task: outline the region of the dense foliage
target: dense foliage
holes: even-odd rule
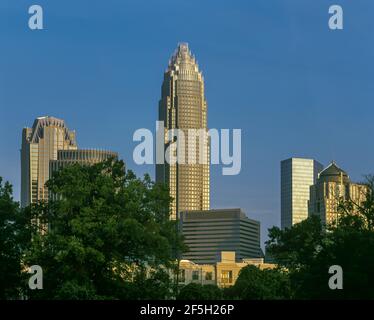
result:
[[[19,297],[19,287],[24,289],[22,293],[32,299],[162,299],[172,296],[173,285],[169,275],[174,270],[176,253],[183,249],[183,242],[177,231],[175,222],[169,219],[169,209],[170,197],[166,187],[153,183],[147,174],[142,181],[130,171],[126,171],[122,161],[111,160],[91,166],[72,165],[54,174],[47,184],[49,190],[54,196],[48,203],[42,202],[36,203],[21,211],[11,197],[11,188],[8,183],[0,188],[1,249],[0,253],[1,283],[1,298]],[[22,270],[26,276],[27,266],[40,265],[43,269],[43,290],[24,290],[29,287],[22,277]]]
[[[21,269],[20,260],[21,256],[20,237],[20,211],[17,203],[13,201],[12,194],[12,186],[8,183],[3,184],[1,176],[0,178],[0,299],[12,298],[18,295],[17,289],[20,285],[21,279]]]
[[[130,171],[126,171],[122,161],[111,160],[91,166],[72,165],[54,174],[47,185],[52,197],[48,203],[40,202],[23,209],[13,200],[11,184],[0,181],[0,299],[18,299],[24,297],[31,299],[165,299],[174,298],[186,300],[259,299],[374,299],[374,177],[368,179],[368,191],[365,203],[357,204],[349,200],[340,202],[338,225],[323,226],[318,218],[313,216],[285,231],[275,227],[269,230],[267,251],[277,264],[277,268],[262,270],[254,266],[248,265],[242,269],[234,286],[222,290],[216,286],[191,283],[179,289],[171,276],[177,269],[176,257],[185,249],[182,239],[177,233],[176,222],[169,219],[170,196],[166,187],[152,182],[147,174],[142,180],[138,178]],[[28,290],[28,282],[30,276],[27,272],[30,265],[40,265],[43,269],[43,290]],[[334,264],[343,268],[343,290],[331,290],[328,285],[331,275],[328,270]]]
[[[269,235],[270,239],[267,244],[267,249],[279,265],[289,270],[293,294],[295,298],[304,299],[374,299],[374,293],[374,184],[374,177],[368,177],[368,190],[365,203],[357,204],[350,200],[339,202],[339,217],[337,225],[323,226],[317,217],[312,217],[282,232],[279,228],[271,228]],[[343,274],[343,289],[331,290],[328,284],[330,277],[329,268],[334,265],[342,266]]]
[[[218,287],[214,285],[203,285],[196,283],[191,283],[181,288],[179,293],[177,297],[178,300],[220,300],[224,297],[223,296],[222,290]]]
[[[234,286],[225,289],[225,297],[229,299],[254,300],[267,300],[290,299],[291,297],[289,278],[287,273],[278,269],[266,269],[262,270],[254,265],[249,265],[241,269],[237,280]]]

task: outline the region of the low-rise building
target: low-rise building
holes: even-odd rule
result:
[[[179,268],[179,277],[178,281],[180,285],[186,285],[190,283],[198,283],[204,285],[216,285],[220,287],[226,287],[234,285],[239,275],[240,270],[247,265],[253,265],[261,269],[275,268],[276,264],[264,263],[264,258],[244,259],[237,263],[235,252],[225,251],[227,252],[221,252],[219,261],[213,264],[197,264],[189,260],[181,260]]]

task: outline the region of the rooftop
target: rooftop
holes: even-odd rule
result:
[[[333,160],[330,165],[320,172],[318,179],[319,182],[336,182],[345,184],[350,182],[350,179],[347,173],[336,164]]]

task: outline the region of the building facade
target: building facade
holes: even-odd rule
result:
[[[24,128],[22,132],[21,161],[21,206],[25,207],[40,200],[48,200],[49,193],[45,185],[49,178],[49,164],[50,160],[57,160],[58,150],[73,150],[77,149],[76,139],[74,131],[70,131],[63,120],[48,116],[37,118],[34,122],[32,128]]]
[[[189,134],[195,129],[202,129],[207,132],[207,105],[205,94],[203,76],[194,57],[186,44],[182,43],[178,47],[170,61],[163,80],[158,120],[164,122],[161,131],[163,142],[163,154],[164,164],[156,164],[156,181],[167,184],[170,189],[170,194],[173,199],[170,210],[171,218],[175,219],[178,212],[189,210],[208,210],[210,205],[210,178],[209,163],[210,149],[208,136],[198,142],[196,138]],[[176,136],[174,128],[182,131],[185,138],[183,145],[178,146],[179,156],[183,146],[185,161],[174,162],[170,159],[176,155],[177,151],[173,148],[180,140],[180,136]],[[164,158],[167,150],[170,150],[169,155]],[[206,159],[205,163],[199,159]]]
[[[289,228],[293,225],[302,221],[308,217],[308,203],[310,195],[310,188],[316,181],[319,173],[323,168],[322,164],[313,159],[295,158],[291,158],[281,162],[281,229]]]
[[[57,153],[57,160],[50,160],[50,176],[54,172],[63,169],[65,166],[77,163],[81,165],[91,165],[102,162],[108,159],[112,158],[117,159],[118,157],[118,153],[110,151],[93,149],[78,149],[74,150],[59,150]]]
[[[188,211],[179,213],[179,228],[184,238],[184,242],[188,247],[189,251],[183,254],[183,259],[189,260],[198,264],[213,264],[220,260],[220,251],[230,251],[235,252],[237,261],[247,258],[263,258],[263,254],[260,245],[260,223],[247,217],[240,209],[215,209],[217,210],[195,211]]]
[[[368,190],[367,186],[363,184],[353,183],[346,172],[340,168],[338,166],[335,162],[333,162],[320,173],[316,183],[310,187],[309,215],[316,215],[320,217],[321,221],[324,225],[336,224],[338,222],[339,214],[338,208],[340,201],[351,200],[360,205],[364,201],[365,201]]]
[[[198,264],[188,260],[181,260],[179,270],[180,270],[178,280],[179,285],[186,285],[190,283],[198,283],[204,285],[216,285],[219,287],[228,287],[234,285],[239,275],[240,270],[244,267],[249,265],[253,265],[261,269],[271,269],[277,266],[274,264],[264,263],[263,258],[253,259],[244,259],[238,262],[236,258],[235,252],[225,251],[227,252],[220,252],[219,260],[213,264]]]

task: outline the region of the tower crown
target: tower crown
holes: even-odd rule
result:
[[[64,120],[51,116],[41,116],[43,117],[39,117],[35,120],[31,130],[30,129],[30,134],[28,137],[29,142],[32,143],[38,143],[40,139],[44,136],[44,128],[49,127],[57,127],[61,128],[64,132],[65,136],[65,139],[70,142],[70,145],[76,145],[75,136],[75,132],[73,131],[68,130]]]
[[[335,162],[336,161],[332,161],[330,165],[322,171],[320,172],[318,180],[322,182],[329,182],[348,183],[350,182],[350,179],[347,173],[339,167],[338,166]]]
[[[198,65],[194,56],[189,48],[188,42],[187,44],[183,42],[178,44],[178,46],[174,52],[174,53],[169,61],[168,70],[166,71],[169,71],[177,69],[186,69],[193,70],[197,72],[198,72]]]
[[[204,81],[202,74],[199,69],[194,56],[192,54],[187,43],[179,43],[169,61],[168,67],[164,74],[164,78],[161,90],[161,98],[159,104],[159,115],[158,119],[163,122],[164,126],[163,135],[165,155],[169,164],[156,165],[156,181],[169,185],[170,191],[170,195],[173,199],[170,208],[170,214],[173,219],[177,219],[177,213],[184,210],[205,210],[209,209],[209,192],[210,188],[209,184],[210,172],[209,163],[195,163],[202,159],[209,159],[209,155],[210,145],[208,139],[204,139],[195,150],[184,145],[184,159],[188,160],[183,164],[178,161],[174,164],[170,164],[171,157],[167,153],[169,143],[167,138],[171,130],[178,129],[183,131],[186,135],[189,129],[198,129],[207,130],[207,104],[205,96]]]

